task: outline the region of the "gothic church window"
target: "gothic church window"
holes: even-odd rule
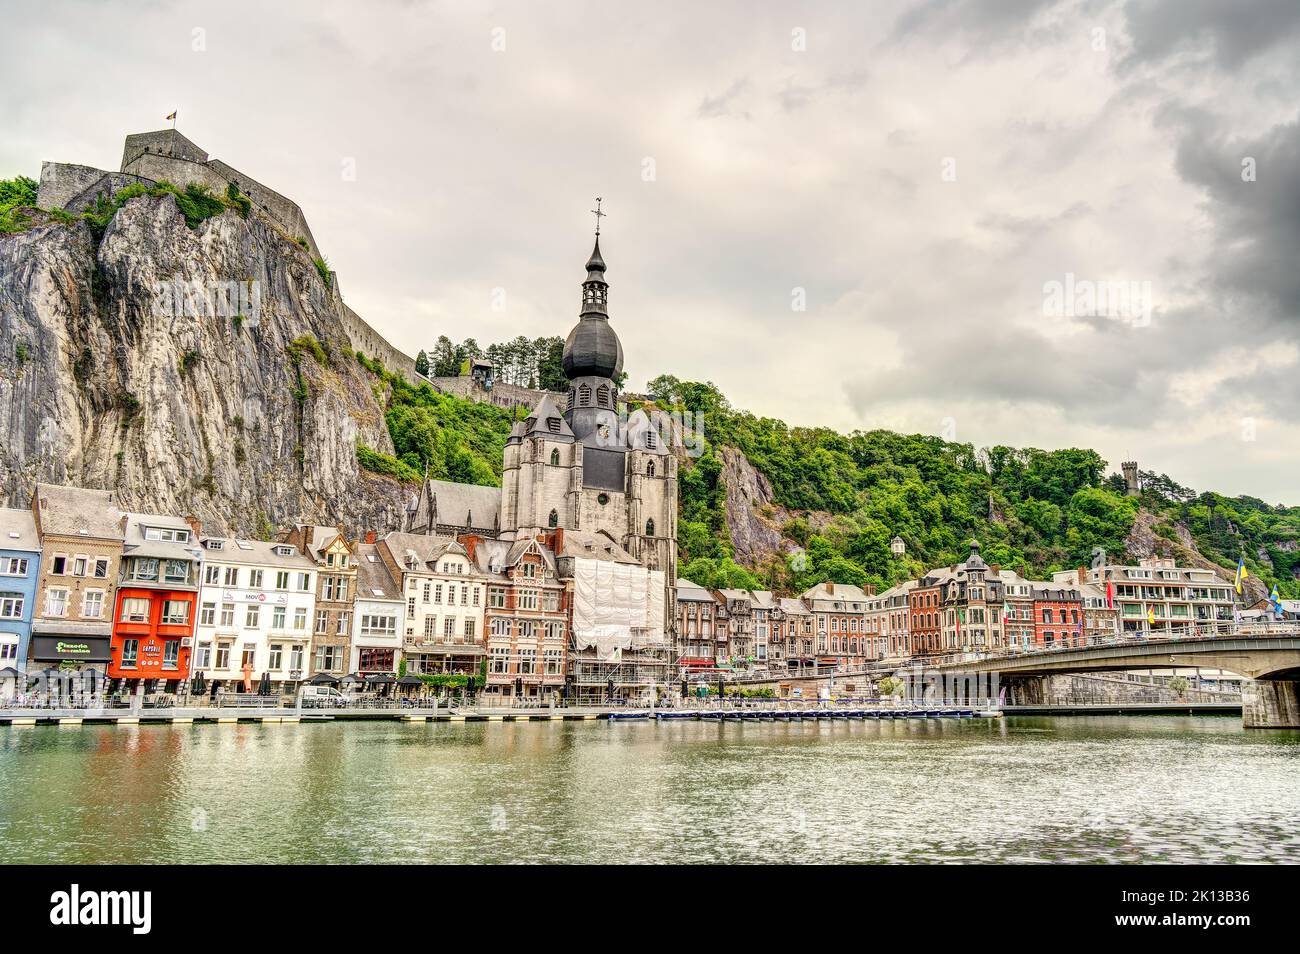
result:
[[[647,465],[647,476],[652,477],[656,476],[656,469],[654,461],[650,461]]]
[[[556,510],[552,509],[549,514],[548,521],[548,526],[555,529],[558,525],[558,515]]]
[[[558,449],[552,449],[550,457],[550,462],[551,466],[560,466],[560,455]]]
[[[648,536],[654,536],[655,529],[655,525],[653,519],[649,519],[646,524],[645,535]]]

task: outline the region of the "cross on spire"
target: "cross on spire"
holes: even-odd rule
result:
[[[601,209],[602,197],[597,197],[596,202],[597,208],[593,210],[589,210],[596,216],[596,225],[595,234],[598,238],[600,234],[600,219],[608,214],[602,212]]]

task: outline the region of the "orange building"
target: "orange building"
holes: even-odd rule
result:
[[[174,691],[189,675],[201,557],[197,540],[198,528],[177,517],[130,513],[126,515],[123,551],[115,601],[107,677],[117,682],[117,687],[134,690],[142,679],[146,682],[145,691]]]

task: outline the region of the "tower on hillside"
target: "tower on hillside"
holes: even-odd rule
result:
[[[1140,484],[1138,470],[1138,465],[1136,461],[1126,461],[1121,464],[1126,487],[1126,496],[1133,497],[1139,496],[1140,492]]]

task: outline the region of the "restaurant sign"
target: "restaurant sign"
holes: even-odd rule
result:
[[[43,660],[105,662],[110,660],[109,641],[108,637],[90,637],[33,635],[30,654],[34,660]]]

